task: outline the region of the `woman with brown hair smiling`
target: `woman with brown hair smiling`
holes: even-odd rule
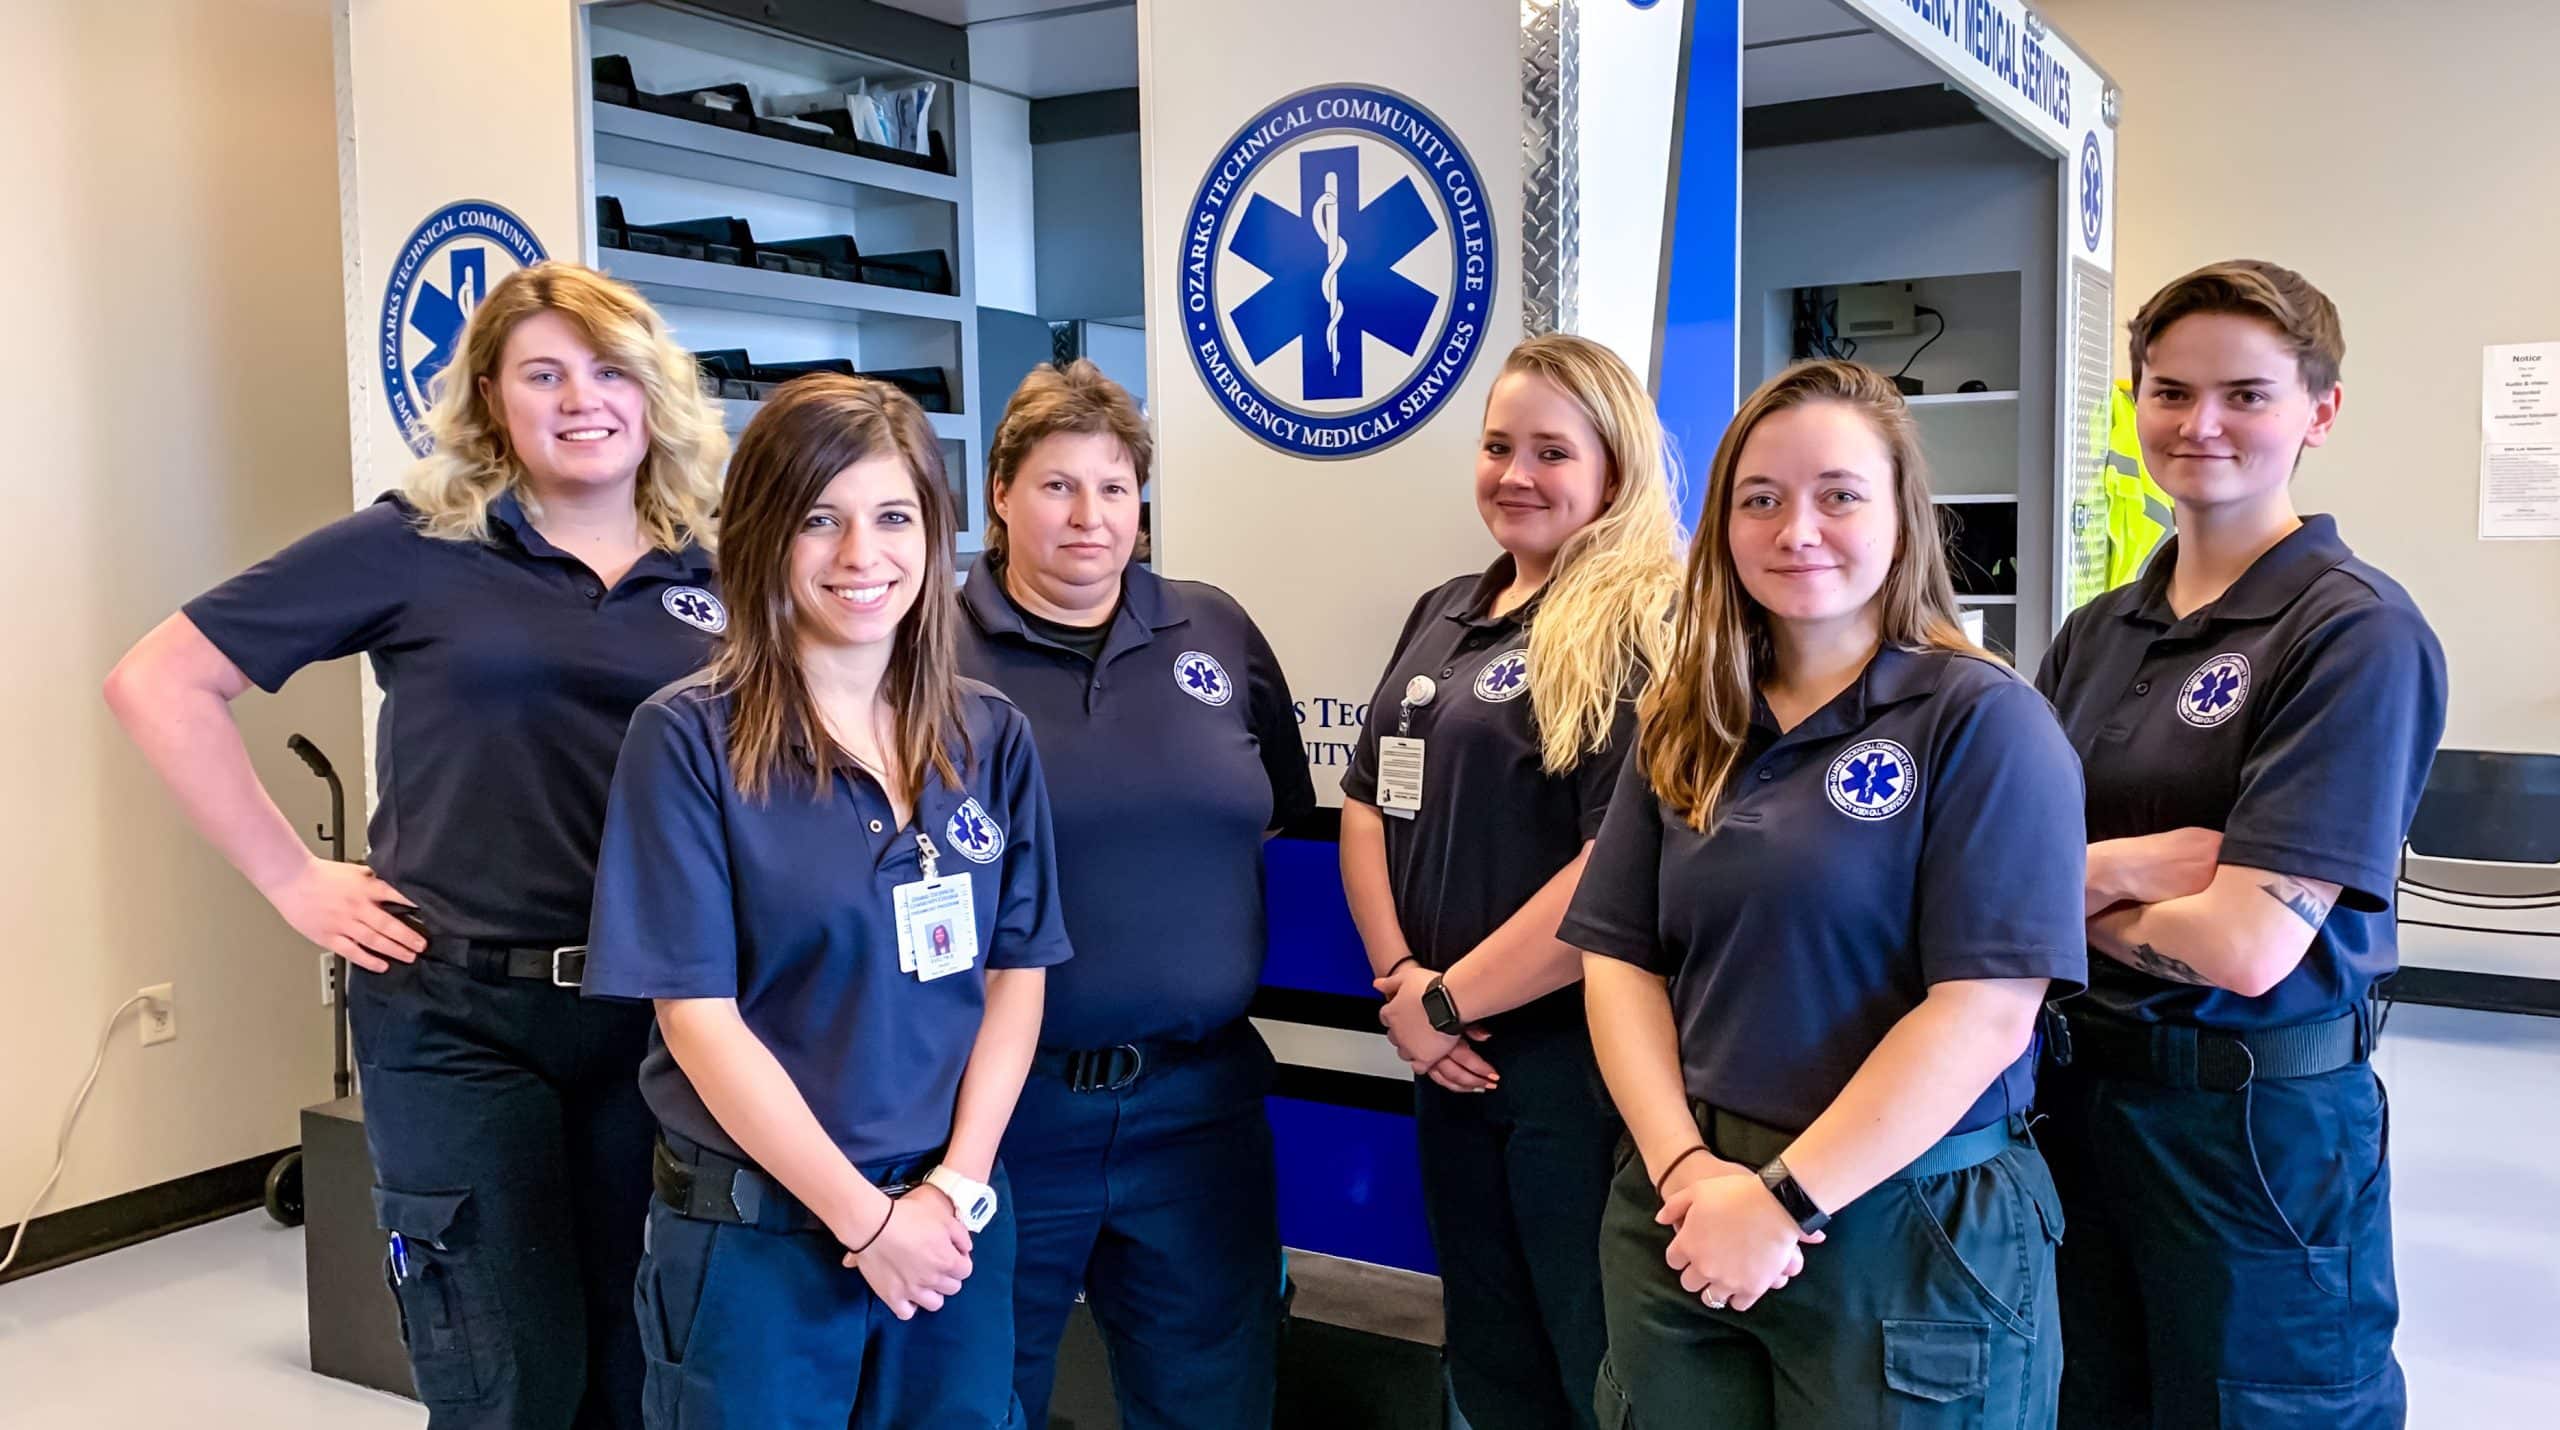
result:
[[[824,375],[788,383],[743,434],[726,497],[724,566],[734,617],[710,669],[658,694],[637,712],[617,770],[597,882],[588,994],[653,1001],[658,1023],[640,1085],[661,1126],[649,1242],[637,1289],[651,1425],[992,1427],[1012,1423],[1012,1228],[996,1153],[1039,1035],[1045,966],[1066,959],[1045,790],[1027,722],[1005,697],[955,672],[951,502],[933,436],[915,402],[884,384]]]

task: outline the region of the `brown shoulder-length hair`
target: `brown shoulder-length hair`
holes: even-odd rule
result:
[[[1756,426],[1775,413],[1816,403],[1839,403],[1865,418],[1892,455],[1897,546],[1877,599],[1882,644],[1912,650],[1933,648],[1985,656],[1963,633],[1913,418],[1892,380],[1862,364],[1824,359],[1790,367],[1748,397],[1727,429],[1715,454],[1689,559],[1671,659],[1642,699],[1638,757],[1655,794],[1694,829],[1706,829],[1747,736],[1756,690],[1772,672],[1773,650],[1768,613],[1745,590],[1730,552],[1731,516],[1741,451]]]
[[[1153,442],[1138,404],[1122,386],[1102,373],[1089,359],[1077,358],[1063,366],[1043,363],[1031,369],[1008,400],[989,450],[986,548],[1000,560],[1007,554],[1009,532],[995,505],[996,495],[1010,488],[1032,449],[1043,439],[1058,434],[1109,435],[1117,439],[1129,455],[1138,483],[1147,482],[1153,459]]]
[[[729,759],[733,781],[747,798],[760,801],[780,776],[812,778],[815,798],[824,801],[833,783],[819,774],[854,764],[820,719],[801,663],[790,571],[792,547],[825,488],[845,467],[888,452],[903,460],[913,478],[926,540],[926,561],[915,603],[900,624],[880,692],[895,714],[896,763],[911,801],[933,774],[955,788],[972,757],[962,713],[955,647],[954,505],[937,442],[916,401],[886,383],[821,373],[789,381],[765,402],[739,439],[722,505],[719,574],[731,621],[709,669],[715,689],[731,700]],[[785,757],[799,746],[810,751],[810,765],[794,764]],[[957,763],[949,745],[960,741]]]

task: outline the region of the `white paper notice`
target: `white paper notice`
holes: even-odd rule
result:
[[[2485,346],[2483,372],[2479,536],[2483,539],[2560,539],[2560,343]]]

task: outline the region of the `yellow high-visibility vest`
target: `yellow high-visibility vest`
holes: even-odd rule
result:
[[[2120,380],[2113,386],[2107,464],[2102,476],[2105,495],[2107,550],[2106,586],[2109,590],[2137,579],[2152,552],[2175,527],[2171,497],[2153,481],[2143,466],[2136,430],[2136,410],[2129,383]]]

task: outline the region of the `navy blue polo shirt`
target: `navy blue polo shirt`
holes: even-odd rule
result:
[[[1123,572],[1123,598],[1093,659],[1037,632],[1003,591],[1001,561],[982,554],[964,588],[960,668],[1006,692],[1028,716],[1046,756],[1067,928],[1078,958],[1049,978],[1042,1042],[1078,1050],[1153,1039],[1196,1041],[1243,1017],[1259,982],[1266,946],[1262,845],[1264,833],[1315,807],[1289,689],[1268,643],[1236,601],[1213,585],[1164,579],[1134,564]]]
[[[493,502],[487,543],[430,538],[415,529],[416,511],[394,494],[324,527],[183,607],[193,624],[259,687],[272,693],[303,665],[366,652],[384,696],[376,735],[376,789],[367,861],[378,875],[419,903],[432,930],[442,935],[528,944],[574,944],[584,937],[610,778],[631,713],[649,694],[705,664],[726,621],[705,551],[648,552],[608,591],[584,563],[545,540],[511,492]]]
[[[1406,620],[1340,785],[1344,798],[1376,803],[1379,739],[1398,735],[1403,696],[1414,676],[1428,677],[1436,686],[1431,700],[1412,710],[1404,734],[1425,740],[1422,806],[1413,818],[1384,817],[1389,874],[1399,923],[1411,951],[1425,967],[1443,971],[1470,952],[1530,899],[1599,832],[1635,731],[1633,688],[1619,699],[1607,744],[1561,776],[1546,773],[1529,689],[1527,641],[1544,590],[1505,616],[1490,615],[1493,600],[1512,582],[1513,563],[1506,554],[1480,575],[1458,577],[1423,595]],[[1578,982],[1490,1022],[1580,1020]]]
[[[1941,981],[2046,978],[2061,996],[2086,982],[2083,896],[2085,845],[2077,764],[2044,699],[2004,666],[1947,651],[1885,649],[1842,694],[1782,735],[1765,701],[1755,697],[1751,727],[1709,832],[1699,833],[1662,807],[1638,760],[1631,760],[1560,936],[1568,943],[1669,977],[1689,1097],[1780,1129],[1804,1129],[1829,1107],[1886,1034]],[[2013,1062],[1949,1131],[1982,1127],[2031,1105],[2035,1062],[2030,1051]]]
[[[976,751],[957,790],[932,776],[903,829],[874,781],[838,770],[822,801],[803,783],[777,780],[760,803],[744,799],[729,776],[729,698],[712,690],[707,673],[657,694],[637,710],[616,773],[600,858],[584,992],[624,999],[735,999],[745,1022],[777,1059],[844,1155],[859,1167],[929,1155],[947,1144],[960,1080],[981,1024],[986,970],[1056,965],[1071,956],[1058,895],[1047,798],[1028,722],[1001,694],[971,680],[964,685],[966,732]],[[970,969],[926,981],[901,971],[892,890],[921,879],[919,832],[935,842],[939,876],[968,872],[980,958]],[[639,1076],[644,1097],[667,1130],[743,1160],[655,1029]]]
[[[2393,900],[2402,842],[2413,818],[2446,720],[2447,676],[2441,645],[2403,587],[2351,554],[2329,516],[2314,516],[2258,559],[2220,599],[2180,620],[2168,606],[2176,538],[2160,547],[2139,582],[2103,594],[2070,616],[2046,654],[2037,684],[2054,702],[2087,773],[2089,838],[2095,841],[2198,826],[2222,832],[2221,862],[2339,884],[2342,893],[2295,970],[2262,997],[2171,982],[2096,956],[2090,1004],[2120,1016],[2236,1030],[2285,1026],[2339,1016],[2361,1007],[2372,984],[2398,967]]]

